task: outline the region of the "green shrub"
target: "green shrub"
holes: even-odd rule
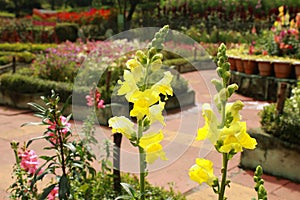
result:
[[[35,58],[35,54],[31,53],[27,51],[20,52],[4,51],[0,51],[0,57],[4,57],[2,59],[3,62],[0,61],[0,64],[6,64],[12,62],[12,57],[14,56],[16,57],[16,61],[27,63],[31,63]]]
[[[262,129],[266,132],[275,136],[281,139],[281,140],[296,144],[300,144],[300,117],[299,119],[300,113],[300,83],[292,90],[292,96],[286,100],[284,106],[282,114],[278,114],[276,108],[276,104],[272,104],[264,107],[263,111],[260,112],[261,122]]]
[[[33,53],[38,53],[47,49],[51,47],[55,47],[58,45],[56,44],[40,44],[22,43],[0,43],[0,47],[1,51],[15,52],[19,52],[26,51]]]
[[[78,183],[74,183],[77,185],[73,185],[73,189],[76,188],[76,194],[75,199],[104,199],[111,200],[115,199],[118,195],[116,193],[113,188],[113,183],[112,176],[99,172],[94,179],[90,179],[86,184]],[[175,192],[171,187],[169,191],[165,189],[160,187],[154,186],[146,182],[146,194],[145,198],[148,200],[165,200],[169,198],[176,200],[184,200],[186,199],[182,194]],[[136,176],[132,176],[128,174],[123,174],[121,178],[122,178],[121,182],[125,182],[133,186],[137,191],[139,188],[139,181]],[[127,194],[123,189],[122,191],[123,195]]]
[[[59,42],[68,41],[66,40],[70,41],[75,42],[78,36],[78,26],[77,24],[65,23],[61,23],[56,26],[55,29],[56,34],[59,41]]]
[[[0,89],[3,90],[12,91],[16,93],[20,93],[22,94],[27,93],[34,94],[38,93],[45,94],[49,94],[52,89],[56,91],[59,93],[62,100],[66,100],[72,93],[73,91],[72,84],[68,83],[51,81],[32,77],[33,76],[25,76],[21,74],[4,74],[0,76]]]
[[[0,56],[0,65],[4,65],[10,63],[12,60],[11,56]]]

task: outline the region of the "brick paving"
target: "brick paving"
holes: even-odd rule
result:
[[[217,198],[210,188],[204,185],[200,186],[190,180],[187,174],[188,170],[194,163],[195,158],[200,156],[213,160],[216,174],[220,174],[221,164],[220,155],[213,150],[206,142],[192,141],[196,135],[197,129],[203,125],[203,121],[200,110],[203,103],[211,103],[214,90],[210,83],[211,78],[216,77],[215,70],[205,70],[203,71],[186,73],[182,75],[189,81],[190,87],[196,91],[196,105],[178,110],[168,112],[166,118],[166,127],[164,128],[165,138],[165,144],[177,143],[178,151],[182,151],[182,155],[179,154],[178,158],[158,170],[149,173],[147,179],[152,184],[168,188],[170,184],[176,190],[186,194],[188,200],[208,200]],[[28,122],[36,122],[40,120],[33,116],[33,112],[26,110],[19,110],[3,106],[0,106],[0,179],[0,199],[7,199],[8,193],[5,191],[12,182],[11,175],[12,166],[14,162],[14,156],[10,146],[11,140],[16,140],[21,143],[33,137],[42,135],[45,127],[36,127],[30,126],[24,127],[20,127],[21,124]],[[239,169],[239,155],[237,155],[229,162],[229,176],[232,181],[230,189],[227,189],[227,196],[229,200],[233,200],[250,199],[257,196],[254,190],[253,173],[252,171]],[[264,175],[265,185],[268,192],[268,199],[273,200],[296,200],[300,198],[300,184],[294,183],[285,179],[279,179],[272,176]],[[259,118],[257,114],[259,111],[267,102],[257,102],[250,98],[234,94],[230,101],[240,99],[245,102],[245,106],[241,113],[249,128],[259,127]],[[46,144],[42,142],[34,142],[31,147],[39,154],[43,153],[42,147]],[[97,131],[105,132],[109,138],[110,130],[105,127],[97,127]],[[125,149],[130,148],[130,144],[124,140],[122,145]]]

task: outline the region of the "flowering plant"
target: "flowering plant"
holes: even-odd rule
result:
[[[225,193],[226,186],[229,186],[230,182],[227,178],[227,167],[228,163],[238,152],[242,152],[244,148],[249,149],[254,149],[257,143],[255,139],[250,137],[248,133],[247,134],[246,122],[241,121],[241,117],[239,112],[243,107],[243,103],[239,100],[232,103],[228,103],[229,98],[239,87],[235,84],[229,85],[230,75],[230,66],[226,52],[226,47],[222,43],[218,50],[217,57],[217,70],[218,76],[222,79],[213,79],[212,81],[218,93],[214,97],[214,101],[218,112],[221,116],[221,121],[218,120],[217,116],[212,109],[209,104],[204,104],[202,108],[202,114],[205,120],[205,125],[198,130],[198,134],[196,140],[201,140],[208,139],[213,144],[215,148],[223,156],[223,166],[221,171],[222,175],[221,181],[219,181],[218,177],[214,175],[213,167],[213,163],[209,160],[201,158],[196,158],[196,164],[191,167],[189,171],[189,175],[192,180],[201,184],[204,182],[213,188],[213,190],[218,196],[218,200],[226,200]]]
[[[278,7],[279,13],[277,20],[275,21],[273,26],[271,30],[274,34],[274,41],[277,47],[277,55],[282,56],[288,55],[292,55],[298,53],[299,49],[299,38],[300,18],[299,14],[297,15],[295,19],[290,20],[290,16],[288,12],[284,13],[284,6]]]
[[[42,122],[38,123],[27,123],[23,125],[43,125],[47,126],[46,130],[42,136],[29,140],[24,147],[23,146],[19,152],[18,143],[12,141],[11,146],[15,153],[16,163],[14,170],[16,181],[10,188],[11,192],[11,198],[15,199],[48,199],[53,200],[58,198],[61,199],[68,199],[73,196],[75,199],[78,192],[76,188],[79,188],[81,182],[86,182],[91,177],[95,176],[96,172],[91,163],[94,161],[95,157],[88,149],[85,145],[91,139],[82,140],[78,142],[71,140],[72,133],[71,126],[69,122],[71,115],[64,117],[62,113],[64,112],[65,106],[61,109],[58,108],[59,98],[52,90],[52,94],[49,98],[43,97],[42,98],[46,106],[46,108],[34,103],[30,104],[39,112],[35,115],[42,118]],[[48,145],[43,150],[50,151],[47,155],[38,157],[36,153],[28,147],[33,141],[42,139],[48,141]],[[43,180],[46,176],[51,179],[41,193],[38,192],[37,182]],[[40,164],[39,160],[43,160],[42,164]],[[86,131],[90,132],[91,130]]]
[[[299,38],[300,18],[300,12],[296,15],[295,19],[290,19],[290,14],[286,11],[284,6],[280,6],[278,9],[279,13],[276,20],[273,25],[270,31],[264,31],[260,40],[257,41],[257,43],[253,41],[249,49],[249,54],[258,54],[278,56],[286,56],[299,58],[300,54]]]
[[[154,122],[158,122],[165,126],[164,119],[162,114],[165,104],[161,99],[160,95],[164,95],[166,100],[168,96],[173,95],[173,91],[170,84],[173,76],[169,71],[163,73],[163,77],[157,82],[153,82],[152,77],[153,76],[158,73],[162,73],[161,69],[163,56],[160,52],[163,46],[162,44],[168,32],[169,28],[168,26],[164,26],[160,31],[156,33],[154,38],[148,46],[146,51],[139,50],[135,53],[135,57],[126,62],[127,69],[124,72],[124,81],[120,81],[118,82],[121,86],[118,91],[118,95],[125,95],[126,101],[133,103],[133,108],[130,112],[130,116],[137,119],[137,127],[135,130],[135,124],[129,119],[123,116],[116,116],[109,119],[109,125],[112,129],[112,133],[121,133],[128,139],[129,139],[132,145],[138,148],[139,152],[140,172],[140,194],[130,193],[130,197],[136,199],[136,196],[140,196],[141,200],[145,200],[145,181],[147,164],[152,164],[159,158],[163,160],[167,159],[166,155],[160,142],[163,140],[164,136],[162,131],[154,132],[146,132]],[[128,184],[123,184],[123,187],[129,188]]]

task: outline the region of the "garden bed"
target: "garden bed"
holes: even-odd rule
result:
[[[240,166],[246,169],[255,169],[256,165],[261,165],[266,173],[279,177],[286,178],[296,182],[300,182],[299,166],[300,160],[300,147],[297,145],[288,143],[281,140],[269,134],[267,134],[259,128],[255,129],[252,129],[248,131],[251,137],[255,138],[258,144],[255,150],[246,150],[242,152]]]

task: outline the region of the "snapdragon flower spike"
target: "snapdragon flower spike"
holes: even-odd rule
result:
[[[97,88],[93,88],[90,90],[90,94],[85,97],[87,101],[87,104],[89,107],[96,106],[96,108],[100,109],[101,108],[105,108],[104,102],[105,101],[101,99],[101,94],[98,90]]]
[[[35,174],[35,173],[38,168],[39,163],[38,161],[38,157],[36,153],[32,150],[27,149],[22,152],[19,152],[18,155],[21,161],[20,164],[21,168],[22,168],[30,174],[32,175]]]
[[[168,96],[172,96],[173,94],[171,83],[173,76],[170,72],[164,72],[161,80],[156,80],[151,82],[152,75],[156,73],[158,74],[162,74],[160,70],[162,65],[163,55],[159,52],[163,46],[162,44],[168,32],[168,26],[165,26],[157,33],[145,51],[139,50],[136,52],[134,58],[127,60],[126,65],[127,69],[124,70],[123,79],[118,81],[120,87],[117,94],[120,95],[124,95],[127,101],[133,104],[133,108],[130,112],[130,116],[136,118],[138,123],[138,131],[134,131],[133,127],[134,125],[127,117],[114,117],[109,120],[109,125],[112,129],[113,133],[120,132],[133,143],[143,149],[146,154],[146,163],[152,163],[159,158],[165,160],[166,158],[161,145],[159,144],[163,138],[162,132],[149,134],[144,134],[145,130],[149,128],[150,125],[157,121],[164,125],[165,125],[164,118],[162,114],[164,109],[165,103],[161,101],[160,95],[164,95],[166,100]]]
[[[67,133],[71,131],[71,124],[68,122],[66,117],[62,116],[60,116],[59,120],[60,120],[58,125],[57,126],[56,122],[48,121],[49,127],[48,125],[48,130],[47,135],[49,136],[49,140],[54,144],[57,144],[58,142],[58,133],[56,131],[59,129],[62,134],[62,137],[64,137],[68,134]],[[60,127],[61,127],[63,128],[59,128]]]

